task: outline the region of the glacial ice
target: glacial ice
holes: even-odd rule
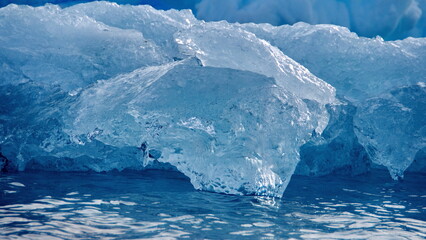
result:
[[[385,93],[394,88],[411,85],[426,80],[426,70],[424,66],[426,62],[426,41],[422,38],[410,38],[400,41],[384,41],[380,38],[371,39],[359,37],[345,28],[332,25],[311,25],[304,23],[299,23],[291,26],[287,25],[276,27],[265,25],[243,24],[242,28],[254,33],[259,37],[268,41],[289,56],[310,70],[314,74],[334,86],[338,93],[354,103]]]
[[[345,112],[343,116],[358,119],[355,121],[346,119],[347,124],[341,124],[344,118],[335,123],[330,123],[328,130],[340,126],[338,134],[332,134],[326,133],[322,138],[312,141],[302,148],[302,165],[298,168],[297,173],[319,175],[344,167],[352,169],[352,173],[363,172],[369,164],[365,159],[365,151],[358,146],[358,141],[365,147],[372,162],[387,167],[394,178],[402,177],[405,170],[412,162],[416,153],[425,147],[424,141],[425,135],[421,130],[424,123],[421,119],[426,117],[426,112],[417,108],[412,110],[410,106],[424,105],[425,101],[421,94],[415,91],[411,92],[403,91],[406,95],[404,102],[393,97],[393,105],[398,104],[410,112],[395,111],[390,108],[383,112],[371,114],[374,109],[370,105],[379,101],[383,102],[388,101],[388,96],[406,87],[423,86],[426,81],[426,44],[425,38],[411,38],[395,41],[384,41],[380,38],[371,39],[359,37],[345,28],[332,25],[311,25],[304,23],[299,23],[292,26],[286,25],[278,27],[267,25],[245,24],[240,26],[246,30],[254,33],[259,37],[268,41],[289,56],[306,67],[317,76],[326,81],[336,88],[337,95],[343,96],[355,109],[347,116]],[[408,121],[417,126],[417,130],[401,129],[397,138],[394,134],[394,129],[398,124],[394,121],[393,126],[384,124],[384,120],[380,123],[375,121],[389,114],[387,120],[394,118],[400,119],[401,126],[405,125]],[[359,129],[375,129],[376,133],[367,137]],[[409,146],[398,150],[400,140]],[[340,142],[340,147],[336,150],[335,141]],[[413,113],[419,116],[412,120]],[[366,119],[360,122],[361,116]],[[307,167],[306,163],[310,163],[311,167]],[[392,134],[396,137],[386,137]],[[319,153],[322,149],[323,154]]]
[[[62,9],[52,5],[35,8],[13,5],[0,9],[3,33],[1,52],[4,59],[1,92],[4,102],[2,126],[1,150],[18,170],[35,169],[70,171],[94,170],[103,171],[130,169],[141,169],[157,162],[170,164],[189,177],[195,188],[225,193],[281,196],[293,173],[299,159],[299,147],[308,140],[313,132],[322,132],[329,120],[325,105],[337,103],[333,87],[311,74],[308,70],[253,34],[236,28],[229,24],[205,23],[194,19],[188,11],[158,11],[146,6],[133,7],[99,2]],[[114,10],[118,16],[110,26],[100,20],[114,15]],[[218,42],[209,44],[216,35]],[[227,38],[227,45],[218,44]],[[212,32],[203,36],[200,31]],[[127,16],[134,21],[125,21]],[[64,74],[65,70],[73,74]]]
[[[361,104],[358,109],[358,113],[355,118],[356,131],[360,142],[377,163],[388,168],[393,178],[403,177],[403,173],[412,163],[416,156],[416,154],[426,147],[426,84],[423,82],[418,84],[395,89],[384,95],[369,99]]]
[[[59,85],[65,90],[74,90],[88,85],[99,79],[104,79],[134,70],[140,67],[151,65],[160,64],[167,62],[167,57],[156,44],[144,38],[139,31],[114,28],[92,19],[85,15],[74,12],[71,14],[54,5],[36,8],[25,6],[10,5],[0,9],[0,13],[2,17],[0,24],[0,43],[2,68],[0,70],[1,84],[14,84],[29,80],[51,85]]]
[[[220,192],[281,196],[296,166],[298,159],[298,149],[318,125],[317,113],[309,111],[305,103],[283,88],[276,85],[274,79],[250,72],[199,66],[195,58],[183,61],[145,68],[91,85],[76,96],[65,96],[59,93],[52,108],[47,107],[51,102],[52,93],[46,93],[46,103],[35,102],[36,113],[16,113],[16,118],[24,116],[35,120],[24,119],[23,124],[6,121],[5,127],[12,131],[4,134],[16,134],[18,139],[3,139],[2,148],[9,157],[15,155],[20,168],[60,170],[64,171],[87,170],[104,171],[129,168],[140,169],[155,160],[171,164],[189,177],[195,188]],[[28,132],[28,128],[37,128],[36,133]],[[7,152],[18,147],[17,153]],[[14,95],[21,101],[26,97]],[[283,137],[284,132],[292,137]],[[8,128],[8,124],[19,124]],[[19,109],[15,105],[9,108]],[[25,83],[21,88],[31,83]],[[14,104],[14,100],[7,103]]]
[[[38,169],[58,171],[102,171],[155,168],[172,168],[186,174],[196,189],[226,193],[281,196],[293,174],[320,175],[341,171],[357,174],[368,171],[372,163],[387,167],[394,178],[401,177],[413,161],[422,166],[425,146],[425,87],[426,40],[412,38],[394,42],[359,37],[345,28],[331,25],[310,25],[302,23],[277,27],[266,24],[232,24],[225,22],[205,22],[196,19],[189,10],[160,11],[148,6],[134,6],[103,2],[95,2],[63,8],[53,5],[37,7],[10,5],[0,9],[0,152],[3,156],[0,168],[12,170]]]
[[[195,188],[228,193],[240,193],[281,196],[296,166],[298,158],[298,149],[318,125],[319,114],[307,108],[306,104],[287,90],[277,85],[273,79],[254,73],[223,68],[201,67],[195,59],[189,59],[179,62],[137,70],[129,74],[98,83],[82,92],[79,98],[70,108],[74,120],[65,126],[70,127],[64,131],[77,138],[78,144],[85,144],[88,132],[95,139],[105,144],[120,147],[145,145],[141,148],[156,150],[158,156],[142,157],[141,161],[146,164],[156,158],[161,162],[169,163],[189,177]],[[116,100],[111,104],[111,98]]]

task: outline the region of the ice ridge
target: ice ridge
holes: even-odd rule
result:
[[[149,6],[134,6],[103,2],[94,2],[63,8],[53,5],[38,7],[11,5],[0,9],[0,134],[1,170],[104,171],[171,167],[188,176],[196,189],[225,193],[281,196],[293,174],[318,175],[328,174],[340,169],[349,169],[352,174],[364,173],[374,164],[387,167],[394,178],[402,177],[413,161],[422,167],[425,144],[425,39],[410,39],[392,42],[375,39],[361,38],[341,26],[300,24],[278,27],[262,24],[238,24],[223,22],[206,22],[197,20],[189,10],[156,10]]]

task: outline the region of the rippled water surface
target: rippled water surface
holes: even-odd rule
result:
[[[426,239],[426,180],[424,176],[410,176],[403,182],[393,182],[384,171],[356,178],[334,177],[313,178],[303,177],[293,177],[283,199],[270,199],[258,197],[224,195],[194,190],[186,178],[174,172],[156,171],[134,173],[110,173],[106,174],[86,173],[50,173],[46,172],[7,174],[0,175],[0,239],[73,239],[77,238],[92,239],[173,239],[177,238],[204,239],[399,239]]]

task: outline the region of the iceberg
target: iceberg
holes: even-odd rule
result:
[[[382,96],[369,99],[359,106],[359,112],[356,116],[355,120],[356,130],[361,144],[363,144],[370,156],[374,157],[376,163],[387,167],[392,177],[396,179],[404,177],[404,172],[412,164],[416,157],[426,146],[426,84],[423,82],[418,84],[405,87],[397,88]],[[417,171],[423,171],[420,167]],[[422,158],[419,156],[418,161]]]
[[[426,70],[423,66],[426,61],[426,41],[422,38],[411,38],[395,41],[384,41],[380,38],[371,39],[360,37],[345,28],[332,25],[311,25],[304,23],[299,23],[291,26],[287,25],[276,27],[265,25],[243,24],[243,28],[254,33],[260,38],[265,39],[278,48],[284,53],[307,68],[314,74],[334,86],[338,93],[354,103],[374,97],[399,87],[413,85],[421,81],[425,81]]]
[[[293,174],[322,175],[340,172],[358,175],[377,165],[387,167],[394,178],[402,177],[405,171],[413,171],[413,164],[424,170],[425,128],[425,84],[426,40],[410,38],[399,41],[388,41],[359,37],[345,28],[332,25],[311,25],[302,23],[277,27],[267,24],[245,24],[196,20],[190,10],[157,10],[149,6],[120,5],[108,2],[92,2],[64,8],[53,5],[37,7],[10,5],[0,10],[0,170],[102,171],[142,170],[152,168],[172,169],[187,175],[195,189],[232,194],[282,196]]]
[[[276,85],[274,79],[250,72],[199,66],[196,60],[190,59],[179,62],[145,68],[91,85],[76,96],[67,96],[58,92],[58,98],[52,99],[51,92],[46,93],[44,102],[35,102],[34,112],[25,113],[27,106],[21,106],[21,111],[16,113],[16,118],[26,116],[22,123],[8,121],[3,125],[15,136],[2,139],[2,151],[17,164],[19,169],[38,169],[62,171],[80,171],[85,170],[104,171],[130,169],[142,169],[152,162],[158,161],[170,164],[189,177],[194,186],[198,189],[235,194],[239,193],[275,196],[281,196],[298,162],[298,149],[318,125],[315,112],[310,112],[305,103],[286,90]],[[25,89],[29,83],[15,87],[23,92],[33,92],[37,89]],[[25,100],[25,96],[13,95],[13,99]],[[54,107],[47,107],[54,101]],[[14,154],[10,149],[17,149]],[[15,101],[7,101],[12,105]]]
[[[0,46],[2,67],[0,73],[2,80],[0,84],[14,84],[29,80],[49,85],[59,85],[65,90],[74,90],[88,85],[99,79],[104,79],[134,70],[140,67],[165,63],[168,59],[156,44],[144,38],[140,32],[132,30],[114,28],[92,19],[86,15],[75,12],[71,14],[54,5],[36,8],[35,7],[12,5],[0,9],[0,13],[2,17],[0,31]]]
[[[352,174],[363,173],[373,164],[387,167],[394,179],[400,178],[413,161],[417,152],[424,148],[425,135],[423,131],[425,114],[417,104],[424,105],[425,100],[421,93],[426,80],[426,42],[424,38],[408,38],[404,40],[392,41],[385,41],[380,38],[371,39],[360,37],[345,28],[332,25],[311,25],[304,23],[299,23],[291,26],[287,25],[276,27],[268,25],[244,24],[240,26],[248,31],[278,47],[281,51],[306,67],[313,73],[336,88],[336,93],[344,99],[340,100],[354,106],[353,110],[340,110],[341,119],[335,122],[330,122],[327,130],[321,137],[314,139],[302,148],[302,163],[297,172],[304,175],[321,175],[342,169],[350,170]],[[332,115],[340,115],[334,110],[330,110]],[[397,135],[394,131],[395,127],[401,129]],[[404,128],[408,124],[416,129]],[[385,124],[388,120],[392,122],[392,126]],[[397,94],[405,97],[389,97]],[[400,110],[395,110],[392,106],[399,106]],[[366,159],[365,151],[372,162]],[[339,147],[336,148],[335,142],[339,142]],[[397,123],[402,124],[399,128]],[[407,146],[402,148],[397,146]]]
[[[194,58],[179,62],[137,70],[127,75],[100,82],[82,92],[78,100],[70,107],[73,117],[64,132],[76,139],[75,144],[84,144],[88,141],[99,141],[107,145],[122,148],[132,146],[141,150],[138,155],[142,164],[146,166],[152,161],[169,163],[190,178],[195,188],[212,191],[236,194],[240,193],[275,196],[281,196],[298,162],[298,149],[320,122],[321,115],[309,110],[306,104],[287,90],[277,85],[273,79],[252,72],[221,68],[203,67]],[[113,104],[110,99],[115,99]]]
[[[17,170],[34,169],[61,171],[105,171],[129,169],[141,170],[150,167],[171,167],[185,174],[196,189],[235,194],[249,194],[275,196],[282,196],[299,160],[299,149],[314,133],[321,133],[327,125],[329,116],[325,106],[329,104],[338,104],[333,87],[312,74],[305,68],[262,39],[257,38],[254,34],[227,23],[207,23],[197,20],[187,11],[158,11],[148,6],[120,6],[112,3],[96,2],[63,9],[50,5],[36,8],[13,5],[0,9],[1,18],[4,34],[1,56],[5,60],[2,70],[1,98],[5,99],[2,117],[1,152]],[[160,25],[162,31],[156,31]]]

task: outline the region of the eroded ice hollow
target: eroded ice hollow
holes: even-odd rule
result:
[[[0,140],[2,169],[11,170],[39,169],[59,171],[103,171],[147,168],[169,164],[189,177],[195,188],[224,193],[281,196],[295,170],[300,158],[300,149],[322,149],[330,154],[328,168],[317,166],[324,165],[324,158],[303,154],[317,169],[305,162],[300,174],[328,173],[358,158],[340,157],[342,152],[347,152],[345,147],[336,149],[331,147],[338,140],[351,151],[361,151],[378,137],[358,141],[354,129],[354,118],[363,120],[379,134],[386,134],[372,116],[355,114],[354,108],[370,107],[367,103],[375,94],[354,102],[339,86],[337,92],[344,96],[337,100],[334,79],[318,78],[307,68],[295,61],[303,62],[306,58],[288,57],[285,49],[287,38],[281,38],[280,44],[267,36],[271,30],[294,31],[304,25],[286,26],[289,30],[263,25],[246,25],[199,21],[188,11],[159,11],[147,6],[123,6],[106,2],[95,2],[62,9],[52,4],[37,8],[13,5],[0,9],[0,95],[2,106],[0,112]],[[416,130],[424,128],[421,102],[416,107]],[[423,84],[417,84],[416,95],[407,92],[406,100],[424,94]],[[374,159],[378,164],[402,169],[397,157],[387,164]],[[417,138],[411,138],[421,146],[424,133],[420,132]],[[306,25],[300,31],[308,29],[323,29],[323,26]],[[411,44],[409,39],[400,42],[401,48]],[[374,152],[366,151],[370,158],[381,149],[376,148]],[[401,131],[401,136],[405,137],[412,132]],[[424,43],[420,40],[417,49],[423,49]],[[305,49],[303,45],[294,44],[295,48]],[[317,39],[331,37],[325,33]],[[360,39],[368,43],[376,40]],[[422,63],[421,58],[414,66]],[[347,30],[339,28],[346,35]]]

